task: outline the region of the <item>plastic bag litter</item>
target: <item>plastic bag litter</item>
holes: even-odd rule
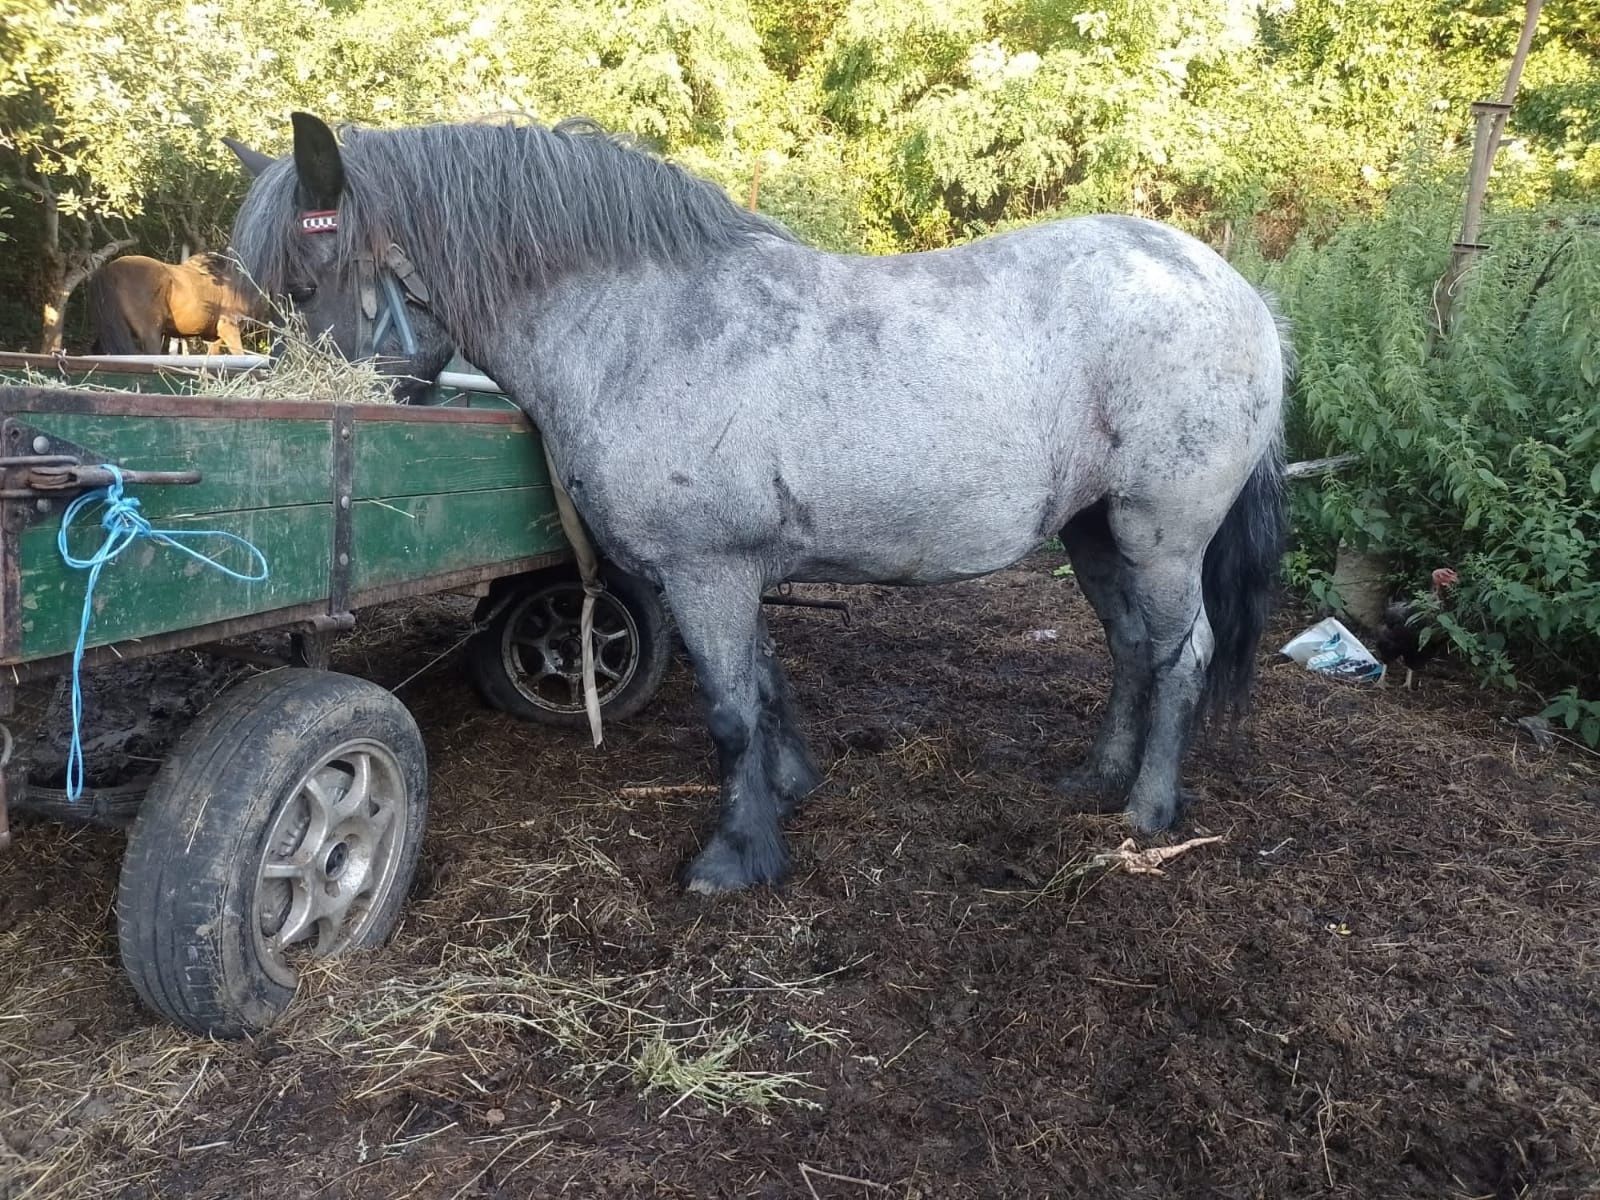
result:
[[[1330,676],[1358,681],[1372,681],[1382,678],[1386,669],[1350,630],[1336,619],[1330,617],[1319,622],[1290,640],[1280,652],[1310,670]]]

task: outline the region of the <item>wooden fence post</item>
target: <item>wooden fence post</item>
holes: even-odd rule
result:
[[[1472,158],[1460,236],[1453,245],[1450,264],[1434,291],[1437,336],[1442,337],[1448,334],[1452,322],[1454,297],[1461,280],[1475,255],[1487,247],[1478,241],[1483,204],[1494,157],[1498,149],[1536,28],[1544,0],[1527,0],[1523,27],[1500,100],[1474,103],[1471,110],[1476,120]]]

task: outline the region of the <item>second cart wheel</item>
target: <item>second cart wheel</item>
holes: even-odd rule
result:
[[[197,1032],[228,1038],[258,1032],[280,1016],[294,994],[297,968],[305,959],[381,944],[394,929],[415,869],[427,813],[426,753],[414,719],[395,696],[368,681],[325,671],[283,669],[254,677],[227,692],[191,725],[152,783],[128,841],[116,904],[122,965],[142,999],[160,1015]]]
[[[583,692],[580,622],[584,591],[575,571],[544,572],[513,583],[513,599],[501,605],[487,626],[466,643],[465,666],[477,691],[490,706],[520,718],[562,728],[586,729],[588,725]],[[666,609],[656,589],[647,582],[608,565],[603,568],[604,590],[595,603],[596,687],[604,717],[625,720],[643,710],[658,689],[671,663],[672,646]]]

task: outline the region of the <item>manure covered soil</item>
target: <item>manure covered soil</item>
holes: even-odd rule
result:
[[[1417,692],[1326,681],[1271,655],[1308,618],[1280,612],[1263,653],[1255,716],[1242,742],[1203,737],[1188,765],[1195,800],[1180,827],[1153,844],[1217,835],[1148,876],[1093,864],[1127,835],[1118,818],[1070,812],[1048,782],[1087,750],[1110,677],[1100,630],[1076,587],[1044,552],[984,580],[929,590],[797,588],[852,603],[852,625],[827,612],[776,608],[769,617],[828,781],[791,824],[796,873],[784,891],[707,900],[683,895],[674,874],[708,829],[714,762],[682,659],[644,716],[608,727],[604,748],[484,709],[451,654],[401,689],[427,737],[432,784],[429,833],[404,923],[386,949],[307,971],[290,1017],[251,1043],[211,1043],[164,1026],[141,1009],[118,967],[113,909],[122,833],[20,823],[0,866],[0,1197],[1010,1197],[1571,1197],[1600,1195],[1600,761],[1566,743],[1542,751],[1505,719],[1513,710],[1436,663]],[[440,596],[368,612],[334,665],[394,687],[459,641],[472,601]]]

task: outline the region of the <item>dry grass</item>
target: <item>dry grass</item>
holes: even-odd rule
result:
[[[1226,835],[1151,880],[1114,868],[1125,829],[1115,818],[1068,813],[1043,781],[1089,744],[1108,669],[1084,602],[1042,569],[945,590],[856,592],[856,632],[809,612],[773,615],[831,779],[795,822],[796,881],[787,892],[705,904],[682,897],[671,881],[713,805],[675,785],[712,778],[713,764],[686,671],[676,669],[646,718],[620,724],[602,749],[482,711],[452,671],[437,669],[401,690],[426,734],[431,768],[430,835],[402,931],[384,952],[312,972],[288,1021],[253,1046],[207,1044],[150,1024],[120,980],[108,930],[117,838],[30,827],[0,871],[0,1030],[0,1196],[259,1195],[686,1197],[709,1195],[1015,1195],[1596,1196],[1600,1094],[1592,1019],[1600,778],[1591,760],[1512,741],[1482,698],[1438,676],[1415,695],[1334,686],[1296,668],[1264,670],[1255,754],[1200,747],[1190,828]],[[458,639],[472,601],[445,596],[382,611],[340,649],[340,667],[395,684]],[[1026,638],[1046,625],[1062,632],[1052,644]]]
[[[718,1113],[744,1108],[762,1120],[775,1107],[811,1106],[803,1073],[757,1069],[749,1061],[767,1056],[750,1018],[750,997],[718,995],[719,973],[696,978],[671,970],[602,976],[552,956],[553,929],[633,906],[629,885],[603,853],[575,834],[548,859],[530,863],[485,862],[418,907],[412,918],[437,957],[407,964],[390,954],[311,964],[291,1013],[263,1043],[215,1043],[154,1023],[101,1041],[96,1053],[84,1055],[76,996],[124,989],[105,942],[104,910],[77,911],[69,904],[42,904],[0,935],[0,1200],[68,1200],[151,1178],[181,1154],[235,1146],[258,1135],[256,1121],[236,1122],[207,1108],[215,1090],[252,1080],[266,1106],[315,1078],[337,1077],[341,1104],[402,1107],[419,1095],[485,1113],[470,1131],[474,1156],[494,1145],[491,1157],[532,1155],[562,1124],[507,1121],[497,1097],[518,1092],[504,1065],[531,1059],[577,1096],[629,1088],[666,1104],[649,1106],[664,1117],[690,1103]],[[59,838],[62,867],[71,869],[75,840],[88,835],[30,826],[30,846]],[[456,917],[465,898],[490,896],[496,919],[489,928]],[[421,1133],[399,1132],[377,1151],[393,1157],[447,1131],[437,1125]],[[30,961],[26,948],[49,942],[61,953],[51,962]]]
[[[373,359],[353,361],[345,358],[327,333],[312,337],[300,316],[290,316],[278,330],[281,351],[269,370],[244,373],[201,372],[194,378],[193,394],[227,398],[299,401],[326,401],[333,399],[347,403],[393,404],[392,381],[380,373]]]
[[[657,1032],[640,1045],[632,1058],[633,1076],[645,1094],[660,1093],[673,1097],[668,1112],[693,1098],[722,1113],[741,1106],[761,1110],[784,1104],[815,1108],[820,1106],[797,1095],[797,1089],[808,1087],[804,1074],[742,1070],[736,1064],[753,1040],[747,1020],[729,1029],[703,1031],[687,1039]]]
[[[83,996],[122,987],[114,960],[105,955],[103,928],[75,922],[70,904],[40,910],[0,933],[0,992],[5,998],[0,1016],[0,1200],[53,1200],[90,1194],[89,1181],[109,1177],[105,1164],[116,1159],[115,1180],[131,1183],[155,1171],[165,1158],[163,1143],[170,1123],[203,1103],[217,1057],[235,1052],[159,1025],[139,1029],[111,1041],[86,1060],[77,1037]],[[41,945],[40,925],[48,922],[58,956],[44,963],[24,949]],[[28,829],[29,838],[70,840],[80,836],[67,830]]]
[[[800,1103],[803,1075],[750,1070],[739,1064],[756,1040],[737,1008],[685,1020],[670,1019],[650,997],[664,991],[660,975],[573,978],[524,965],[530,945],[514,938],[492,952],[468,951],[445,972],[379,980],[360,990],[362,1001],[351,1011],[334,1016],[327,1011],[350,999],[350,979],[339,976],[337,966],[323,968],[329,982],[310,989],[321,993],[323,1013],[281,1032],[286,1046],[337,1064],[353,1081],[350,1098],[369,1101],[412,1090],[421,1082],[434,1089],[461,1081],[465,1094],[489,1091],[484,1083],[509,1054],[532,1054],[558,1060],[564,1077],[594,1084],[613,1075],[633,1078],[645,1094],[662,1093],[671,1098],[669,1110],[695,1098],[720,1111]]]
[[[268,370],[173,370],[163,373],[166,379],[180,381],[183,394],[248,400],[393,404],[392,380],[382,375],[373,359],[352,361],[344,357],[327,332],[312,337],[302,318],[291,315],[277,330],[281,351]],[[73,389],[112,392],[141,391],[136,382],[100,383],[91,373],[71,379]],[[21,372],[22,382],[39,387],[61,387],[61,375],[27,368]]]

